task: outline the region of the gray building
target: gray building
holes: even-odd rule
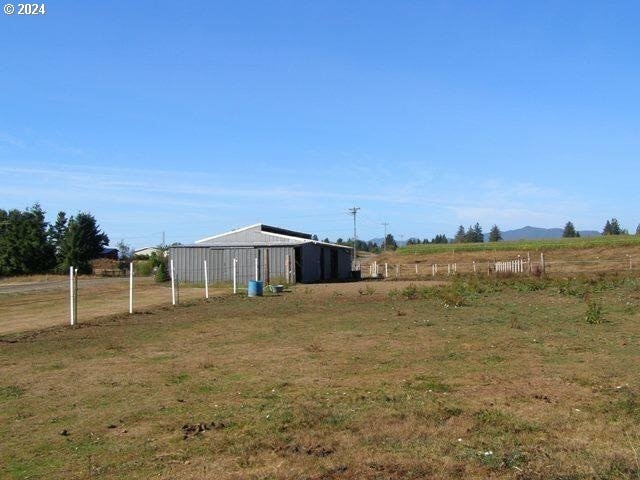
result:
[[[178,281],[193,283],[204,283],[204,263],[206,259],[208,280],[211,284],[232,282],[235,258],[238,285],[246,284],[248,280],[256,278],[256,261],[258,277],[268,283],[309,283],[336,280],[348,280],[351,276],[351,251],[350,247],[313,240],[311,235],[262,224],[257,224],[198,240],[192,245],[169,247],[169,257],[173,260],[175,276]]]

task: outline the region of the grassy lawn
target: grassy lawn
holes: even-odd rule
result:
[[[446,286],[401,285],[387,292],[390,282],[362,285],[298,286],[285,295],[253,299],[224,297],[136,314],[104,317],[74,329],[66,327],[0,337],[0,478],[300,479],[518,478],[523,479],[640,478],[640,324],[640,279],[612,276],[595,280],[457,280]]]

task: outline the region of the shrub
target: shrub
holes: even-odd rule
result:
[[[156,282],[164,282],[169,280],[170,278],[165,264],[161,262],[156,271],[154,278]]]
[[[588,302],[587,309],[585,318],[588,324],[598,324],[603,322],[602,309],[602,305],[598,302],[594,300],[591,300]]]

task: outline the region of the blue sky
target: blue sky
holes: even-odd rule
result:
[[[135,247],[159,243],[164,230],[167,240],[188,243],[202,237],[260,221],[333,238],[350,236],[352,223],[346,209],[359,205],[359,238],[381,237],[385,219],[396,237],[452,235],[458,225],[480,222],[486,232],[495,222],[504,230],[529,225],[557,228],[571,218],[579,229],[601,229],[605,219],[615,216],[632,231],[639,222],[637,177],[640,148],[640,8],[636,2],[301,1],[247,2],[239,1],[47,2],[47,13],[41,17],[0,16],[0,45],[4,46],[0,69],[0,208],[23,208],[39,201],[52,219],[58,211],[92,211],[114,243],[122,238]]]

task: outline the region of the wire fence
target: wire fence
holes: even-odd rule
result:
[[[360,271],[361,278],[407,279],[412,278],[440,278],[458,274],[478,274],[491,275],[512,274],[521,275],[603,273],[637,271],[640,267],[640,262],[636,261],[631,255],[615,258],[599,259],[550,259],[542,253],[539,259],[533,260],[529,257],[508,258],[499,260],[492,260],[453,262],[442,263],[420,261],[411,263],[380,263],[376,261],[362,262],[356,265],[356,269]]]

